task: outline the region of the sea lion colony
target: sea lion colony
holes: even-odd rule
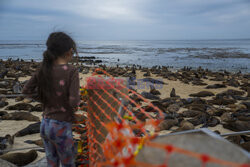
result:
[[[250,130],[250,74],[234,73],[223,71],[215,72],[205,69],[199,68],[195,70],[188,67],[175,71],[171,71],[168,67],[161,66],[156,66],[151,68],[147,68],[139,66],[125,67],[108,67],[104,65],[98,65],[103,69],[115,77],[126,77],[130,88],[138,92],[144,97],[148,99],[161,110],[163,111],[165,119],[155,130],[160,133],[163,132],[167,133],[176,132],[204,127],[212,127],[221,126],[232,131],[239,131]],[[5,120],[13,120],[18,121],[25,120],[29,122],[25,128],[10,134],[2,134],[3,137],[0,138],[1,145],[0,149],[6,149],[8,145],[13,145],[14,137],[17,142],[19,136],[31,135],[39,132],[42,107],[40,103],[34,101],[34,100],[21,97],[10,98],[0,97],[0,121],[2,127]],[[12,60],[10,59],[6,61],[0,60],[0,95],[10,95],[20,93],[23,86],[27,80],[20,81],[21,77],[31,76],[34,71],[39,67],[39,63],[34,61],[28,62],[21,60]],[[226,139],[240,146],[248,151],[250,150],[250,137],[241,134],[241,136],[229,137]],[[85,66],[81,63],[91,60],[88,58],[81,58],[78,65],[80,76],[83,81],[85,76],[94,70],[94,68]],[[186,85],[193,86],[190,94],[183,96],[182,92],[178,91],[179,87],[169,86],[171,82],[179,82]],[[133,110],[134,104],[130,104],[133,112],[138,119],[142,121],[146,121],[147,117],[138,110]],[[152,115],[155,119],[159,118],[159,114],[150,106],[143,106],[144,109]],[[26,158],[23,162],[16,162],[19,164],[28,163],[33,161],[37,155],[32,151],[23,154],[30,155],[29,162]],[[43,146],[39,138],[38,139],[25,141],[25,143],[31,143]],[[137,104],[141,104],[141,99],[133,95],[129,95]],[[164,89],[158,88],[159,85],[169,88],[169,93],[164,92]],[[147,88],[142,89],[140,83],[145,83],[149,84]],[[196,91],[197,86],[203,90]],[[74,126],[82,126],[80,125],[74,125],[72,130],[75,130]],[[210,81],[215,84],[207,84]],[[218,129],[216,133],[221,133]],[[93,60],[92,63],[98,63]],[[13,121],[13,127],[16,125]],[[7,157],[2,159],[8,160]],[[4,157],[4,153],[0,158]],[[12,156],[15,157],[20,154]],[[102,74],[102,72],[97,73]]]

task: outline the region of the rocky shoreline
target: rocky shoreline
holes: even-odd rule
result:
[[[216,72],[201,68],[194,69],[187,67],[177,70],[171,70],[171,67],[157,66],[149,68],[134,65],[129,67],[109,67],[105,65],[97,65],[100,61],[89,58],[82,58],[71,62],[78,66],[81,82],[81,86],[86,84],[85,78],[90,76],[96,67],[100,67],[115,77],[121,77],[126,79],[130,88],[135,90],[161,109],[164,113],[165,119],[156,129],[160,134],[164,134],[205,127],[217,133],[222,133],[250,130],[250,73],[244,73],[239,72],[235,73],[224,71]],[[22,87],[39,66],[39,62],[16,60],[9,60],[4,61],[0,60],[0,144],[0,150],[9,149],[15,149],[34,146],[42,146],[39,134],[39,127],[42,111],[42,105],[33,100],[19,96],[11,97],[12,95],[21,93]],[[250,137],[246,135],[238,135],[240,136],[228,137],[227,139],[250,152]],[[31,158],[26,163],[39,160],[44,156],[43,152],[30,153],[26,150],[22,152],[29,154]],[[137,118],[143,121],[147,121],[147,117],[138,110],[132,110]],[[154,109],[148,106],[143,106],[145,110],[156,118],[160,117]],[[140,104],[140,98],[131,95],[131,98]],[[82,64],[87,62],[95,66],[86,66]],[[11,137],[7,138],[8,133]]]

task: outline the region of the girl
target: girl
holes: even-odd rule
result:
[[[70,36],[62,32],[55,32],[50,34],[46,43],[47,49],[43,54],[43,61],[41,67],[24,86],[23,93],[30,96],[35,93],[39,101],[43,104],[44,108],[43,117],[40,128],[40,132],[45,148],[47,161],[49,167],[58,167],[60,161],[63,167],[70,167],[75,166],[74,161],[74,148],[71,124],[74,118],[74,112],[80,100],[79,93],[79,77],[78,70],[73,66],[68,64],[72,57],[76,51],[76,45]]]

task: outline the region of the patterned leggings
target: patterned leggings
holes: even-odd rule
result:
[[[46,153],[47,163],[48,161],[48,167],[59,167],[59,161],[61,162],[62,166],[63,167],[75,167],[75,155],[73,138],[72,133],[72,127],[71,123],[67,122],[57,121],[58,120],[44,118],[41,123],[40,130],[40,134],[43,140],[44,145]]]

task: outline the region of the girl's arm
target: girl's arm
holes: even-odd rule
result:
[[[37,95],[37,89],[38,83],[36,75],[36,73],[33,75],[32,75],[31,79],[25,84],[23,89],[22,92],[24,94],[28,96],[29,97],[34,97],[34,95]]]
[[[70,83],[69,92],[69,103],[72,108],[75,108],[79,105],[80,101],[80,94],[79,96],[80,91],[79,88],[80,90],[79,77],[79,73],[77,69],[74,69],[71,79]]]

